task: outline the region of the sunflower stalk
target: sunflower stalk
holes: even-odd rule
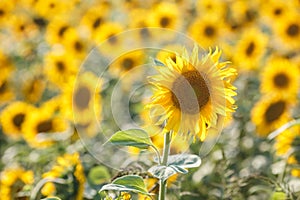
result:
[[[168,158],[170,151],[171,139],[172,135],[171,132],[167,132],[164,137],[164,144],[163,151],[162,162],[162,166],[167,166],[168,162]],[[159,200],[165,200],[166,192],[166,184],[167,180],[160,179],[159,196]]]

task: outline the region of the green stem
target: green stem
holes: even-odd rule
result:
[[[165,134],[164,139],[163,157],[162,160],[162,166],[167,166],[168,158],[170,150],[171,138],[171,133],[169,132]],[[159,193],[159,200],[165,200],[166,190],[166,179],[164,182],[161,178],[160,182]]]

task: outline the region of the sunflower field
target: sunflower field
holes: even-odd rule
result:
[[[7,200],[170,200],[216,200],[220,199],[237,200],[300,200],[300,0],[84,0],[0,0],[0,200]]]

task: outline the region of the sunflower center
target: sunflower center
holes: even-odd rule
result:
[[[133,68],[134,67],[134,63],[132,59],[130,58],[125,58],[122,63],[122,65],[125,70],[129,70]]]
[[[274,77],[274,82],[276,86],[281,87],[286,87],[288,85],[289,81],[288,76],[287,78],[286,74],[282,73],[278,74]]]
[[[88,107],[89,102],[91,97],[90,90],[86,87],[82,86],[84,87],[80,87],[76,92],[74,96],[74,100],[76,107],[82,110]]]
[[[93,28],[95,29],[100,26],[100,25],[102,22],[102,18],[98,17],[98,19],[97,17],[93,24]]]
[[[14,116],[12,120],[14,125],[20,130],[21,129],[21,125],[24,121],[25,117],[25,114],[23,113],[18,113],[18,114]]]
[[[170,18],[168,17],[162,17],[160,20],[160,25],[163,27],[167,27],[170,23]]]
[[[148,28],[141,28],[140,33],[142,37],[146,37],[150,36],[150,33]]]
[[[51,131],[53,129],[53,125],[52,120],[47,120],[40,122],[37,126],[37,132],[40,133],[45,133]]]
[[[62,37],[67,29],[68,29],[68,26],[64,26],[60,28],[58,34],[61,38]]]
[[[108,40],[108,42],[112,44],[116,44],[117,43],[117,39],[114,34],[110,34],[112,35],[109,35]]]
[[[5,13],[1,8],[0,11],[0,16],[3,16]]]
[[[277,102],[276,102],[270,105],[267,109],[265,113],[265,119],[267,123],[271,123],[279,118],[283,113],[285,109],[285,102],[283,101],[279,101]]]
[[[215,34],[215,28],[212,26],[209,25],[205,27],[204,32],[206,36],[211,37]]]
[[[6,90],[7,86],[7,82],[3,82],[0,86],[0,94],[4,93]]]
[[[246,50],[246,55],[251,56],[253,54],[255,47],[255,43],[254,42],[250,42]]]
[[[62,72],[65,70],[65,65],[62,61],[58,61],[57,63],[56,61],[56,66],[59,71]]]
[[[25,29],[25,25],[20,25],[19,29],[20,31],[24,31]]]
[[[210,95],[209,88],[206,81],[204,75],[197,71],[189,71],[183,73],[182,76],[178,77],[174,82],[172,86],[172,100],[175,106],[180,109],[183,113],[194,114],[195,114],[199,113],[199,110],[208,103]]]
[[[45,19],[41,18],[37,17],[39,18],[35,18],[33,19],[34,23],[40,27],[42,27],[46,26],[47,22]]]
[[[83,46],[81,42],[77,41],[74,43],[74,49],[75,47],[76,51],[81,52],[83,50]]]
[[[274,15],[276,15],[277,16],[282,14],[282,9],[281,8],[277,8],[273,11]]]
[[[55,8],[57,6],[53,3],[50,3],[49,6],[51,9]]]
[[[298,35],[300,30],[300,28],[298,24],[290,24],[287,29],[287,31],[286,31],[289,36],[294,37]]]

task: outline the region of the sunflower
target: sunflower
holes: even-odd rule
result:
[[[65,40],[63,40],[62,44],[64,45],[65,49],[65,51],[72,55],[74,57],[80,60],[85,58],[89,50],[89,45],[90,45],[87,39],[80,35],[79,33],[75,32],[67,32],[66,35]]]
[[[47,27],[45,37],[46,37],[46,41],[50,44],[62,43],[68,36],[70,34],[74,34],[75,30],[72,26],[69,21],[61,18],[53,18],[55,19],[51,20]]]
[[[280,58],[276,58],[270,60],[262,73],[261,92],[264,93],[273,93],[278,94],[284,97],[290,97],[294,99],[296,98],[299,88],[300,84],[299,81],[300,73],[298,67],[293,63],[286,59]]]
[[[26,14],[17,14],[12,17],[10,25],[10,30],[13,36],[18,40],[22,40],[35,37],[37,34],[37,29],[38,31],[36,24],[33,22],[31,17],[30,17]]]
[[[25,190],[25,186],[28,186],[34,183],[34,175],[32,171],[27,171],[22,168],[18,167],[14,168],[6,169],[0,173],[0,191],[1,199],[4,200],[21,199],[25,199],[29,198],[24,192],[23,196],[20,192]]]
[[[230,11],[229,12],[231,20],[240,25],[245,27],[251,25],[255,23],[258,17],[259,12],[258,14],[260,4],[260,0],[247,1],[241,0],[236,0],[229,3],[229,7]]]
[[[277,22],[277,20],[280,20],[287,16],[287,15],[290,11],[290,9],[292,9],[285,1],[279,0],[271,0],[264,2],[262,9],[265,11],[261,13],[266,16],[266,17],[269,21],[267,22]],[[270,24],[272,26],[273,24],[271,23],[267,23]]]
[[[100,28],[95,31],[95,35],[93,39],[96,44],[100,46],[98,46],[100,52],[110,55],[112,54],[115,55],[119,55],[118,52],[120,48],[120,45],[121,47],[123,42],[122,38],[115,36],[123,31],[123,28],[121,24],[116,22],[107,22],[103,24],[102,24]]]
[[[68,124],[64,117],[57,115],[53,114],[53,109],[48,110],[47,106],[42,108],[39,108],[35,110],[36,111],[30,113],[24,121],[22,128],[22,131],[24,135],[24,138],[29,145],[33,147],[40,148],[51,146],[55,141],[54,138],[59,136],[58,134],[69,131],[68,130]]]
[[[296,126],[286,130],[278,135],[276,138],[275,148],[276,150],[277,155],[284,155],[288,153],[292,153],[289,151],[295,150],[300,144],[300,126]],[[299,161],[300,163],[300,160]]]
[[[118,77],[133,69],[133,68],[138,67],[145,63],[145,55],[143,51],[137,50],[124,54],[117,58],[115,62],[114,62],[109,66],[109,70],[111,73],[113,75]]]
[[[81,23],[83,27],[87,28],[89,34],[94,38],[97,31],[101,26],[104,23],[108,20],[109,10],[109,6],[103,3],[90,8],[89,8],[85,13],[81,20]]]
[[[279,97],[273,95],[269,95],[261,98],[256,104],[253,108],[251,112],[251,119],[252,121],[256,126],[257,131],[258,135],[262,136],[266,136],[272,131],[286,123],[290,120],[290,115],[288,111],[291,106],[291,104],[290,100]]]
[[[39,75],[25,81],[25,82],[22,87],[22,93],[24,97],[25,100],[29,102],[34,103],[38,102],[41,98],[45,89],[46,85],[46,83],[42,76],[39,76]]]
[[[165,46],[157,53],[156,58],[161,61],[165,64],[166,64],[166,60],[170,57],[175,63],[176,61],[176,57],[177,53],[175,52],[179,52],[182,51],[182,46],[178,45],[169,45]]]
[[[22,126],[25,120],[31,112],[33,112],[35,108],[31,105],[24,102],[17,101],[11,103],[2,110],[0,117],[0,119],[3,131],[5,134],[13,138],[19,138],[22,134]]]
[[[4,103],[8,102],[14,99],[15,98],[15,94],[14,93],[13,88],[9,80],[7,79],[2,79],[0,76],[0,106],[3,102]]]
[[[239,69],[243,71],[246,70],[251,70],[256,69],[259,67],[259,63],[263,56],[264,55],[267,43],[267,37],[259,30],[255,28],[250,28],[245,31],[236,45],[235,50],[236,53],[233,56],[233,64],[234,62],[236,66],[239,66]]]
[[[288,164],[292,165],[291,166],[291,175],[295,177],[300,177],[300,155],[298,150],[294,155],[290,156],[288,160]],[[299,137],[297,137],[298,147],[299,149]]]
[[[4,80],[7,79],[14,70],[15,69],[14,65],[13,65],[11,60],[0,50],[0,68],[1,72],[0,76],[0,80]]]
[[[4,0],[0,2],[0,24],[3,25],[7,24],[7,23],[12,15],[12,11],[14,8],[13,2],[9,0]]]
[[[56,52],[51,52],[45,55],[45,63],[44,70],[47,77],[51,82],[60,88],[64,87],[64,85],[69,83],[71,81],[72,77],[75,77],[77,73],[79,68],[79,64],[77,60],[73,58],[74,57],[70,54],[65,51],[64,52],[60,54]]]
[[[166,66],[160,67],[156,67],[160,74],[152,76],[150,82],[154,87],[154,93],[152,97],[152,101],[147,107],[157,110],[155,107],[160,106],[164,108],[165,112],[159,119],[160,122],[166,121],[165,130],[182,134],[185,138],[198,137],[202,141],[205,139],[207,132],[210,128],[218,128],[217,125],[219,118],[224,117],[233,110],[234,99],[231,97],[237,94],[232,90],[236,89],[230,84],[230,77],[234,75],[236,71],[226,66],[227,62],[218,62],[221,52],[217,49],[212,53],[211,51],[198,62],[198,48],[195,46],[191,57],[189,58],[186,51],[180,56],[176,56],[176,63],[170,57],[166,62]]]
[[[129,28],[138,28],[139,30],[137,36],[133,36],[141,40],[146,40],[152,37],[153,35],[152,31],[148,28],[151,27],[150,22],[150,14],[148,10],[147,9],[137,8],[129,12]]]
[[[275,33],[278,35],[282,42],[283,47],[294,50],[295,49],[299,49],[300,47],[300,21],[298,20],[300,17],[300,15],[298,14],[291,13],[286,17],[279,21],[276,25],[275,29]]]
[[[96,76],[90,72],[86,72],[81,74],[77,77],[76,82],[74,80],[72,84],[65,87],[63,97],[64,102],[63,111],[69,120],[73,121],[77,124],[86,125],[90,123],[95,121],[95,118],[99,119],[101,111],[101,104],[100,85]]]
[[[222,20],[210,15],[207,15],[200,18],[195,19],[189,27],[188,30],[189,35],[195,40],[196,40],[198,44],[202,47],[207,48],[210,46],[215,45],[219,40],[222,34],[222,29],[224,28],[224,24]]]
[[[72,199],[81,200],[83,197],[84,188],[84,184],[86,179],[84,174],[84,170],[80,160],[80,157],[78,153],[71,154],[66,154],[62,156],[57,158],[56,163],[51,170],[43,174],[43,178],[50,179],[60,178],[67,179],[71,178],[73,181],[68,181],[69,183],[65,185],[60,185],[60,187],[56,187],[55,183],[51,182],[46,183],[43,187],[41,191],[43,195],[48,197],[54,195],[61,197],[63,199]]]
[[[176,4],[167,2],[162,2],[160,3],[155,5],[153,9],[150,14],[150,18],[149,20],[150,26],[154,27],[165,28],[173,29],[178,30],[180,26],[180,14],[178,6]]]
[[[34,9],[36,13],[40,16],[44,17],[47,19],[52,19],[60,15],[66,14],[68,11],[72,9],[72,1],[51,0],[44,0],[42,1],[37,1],[34,5]]]
[[[206,14],[213,15],[218,18],[220,19],[224,18],[227,10],[226,5],[226,4],[224,1],[220,0],[210,1],[212,0],[204,0],[200,1],[197,1],[197,14],[198,12],[201,16],[204,12]]]

